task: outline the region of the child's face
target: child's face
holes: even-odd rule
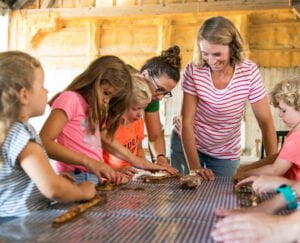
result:
[[[300,111],[295,110],[294,108],[288,105],[283,101],[281,100],[278,107],[279,109],[279,116],[286,125],[290,128],[292,128],[299,124],[300,120]]]
[[[144,110],[147,106],[151,100],[150,99],[148,100],[144,100],[141,102],[136,102],[130,105],[129,109],[127,110],[123,116],[123,117],[126,121],[127,122],[132,123],[136,121],[144,115]]]
[[[42,68],[38,68],[36,69],[35,70],[35,76],[34,74],[35,79],[33,84],[32,89],[29,90],[28,102],[28,106],[30,117],[39,116],[43,114],[44,114],[46,105],[47,105],[48,100],[47,93],[48,95],[48,91],[44,86],[44,72]]]
[[[116,90],[114,87],[108,84],[102,84],[100,87],[100,92],[102,99],[103,104],[108,104],[110,99],[111,99],[114,94],[115,94]]]

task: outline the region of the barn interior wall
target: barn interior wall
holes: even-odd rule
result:
[[[268,93],[275,84],[287,76],[299,74],[300,56],[300,22],[295,12],[288,8],[283,9],[211,12],[134,16],[96,17],[84,17],[80,16],[62,17],[59,11],[52,9],[46,14],[35,11],[13,11],[9,25],[9,35],[8,48],[23,50],[35,55],[42,61],[46,74],[46,85],[50,91],[49,98],[63,88],[95,58],[102,55],[116,55],[137,68],[140,68],[144,61],[172,45],[180,45],[183,64],[183,68],[192,57],[195,36],[200,25],[207,18],[218,15],[222,15],[232,20],[241,33],[245,41],[245,51],[249,58],[258,64],[261,70]],[[245,137],[244,142],[245,152],[251,154],[255,153],[256,141],[262,137],[249,107],[247,107],[244,118],[245,124]],[[172,125],[172,117],[180,112],[182,93],[179,84],[174,93],[176,97],[163,101],[163,119],[166,135],[169,135]],[[272,110],[277,130],[286,129],[278,118],[276,112]]]

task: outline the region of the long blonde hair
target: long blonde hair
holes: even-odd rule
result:
[[[300,111],[300,76],[297,76],[283,81],[277,84],[274,88],[270,94],[271,98],[271,103],[275,106],[273,107],[277,107],[279,106],[279,102],[282,101],[286,103],[289,106],[293,107],[295,110]]]
[[[103,56],[94,60],[87,68],[84,72],[77,76],[65,90],[76,91],[82,95],[89,105],[88,118],[89,128],[92,134],[98,125],[101,131],[105,127],[108,136],[112,137],[119,125],[122,114],[124,113],[130,101],[132,90],[132,78],[126,65],[122,60],[115,56]],[[102,101],[102,97],[100,97],[99,89],[102,84],[107,84],[111,86],[116,90],[117,90],[113,97],[109,100],[108,111]],[[59,94],[50,101],[52,102]]]
[[[198,66],[203,66],[208,65],[203,58],[200,47],[200,41],[205,40],[214,44],[225,45],[229,46],[230,50],[230,61],[232,65],[241,63],[244,58],[243,45],[243,41],[241,36],[239,32],[236,28],[231,21],[221,16],[213,17],[208,19],[203,23],[198,32],[195,42],[193,57],[193,63]]]
[[[34,73],[37,68],[41,68],[41,64],[37,59],[26,53],[19,51],[9,51],[0,53],[0,145],[2,144],[5,137],[8,129],[18,118],[19,112],[20,114],[21,104],[19,98],[19,93],[22,88],[31,89],[33,85],[35,78]]]

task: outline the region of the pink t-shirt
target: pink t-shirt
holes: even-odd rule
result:
[[[295,131],[297,132],[292,132],[288,133],[287,137],[280,152],[278,156],[279,159],[287,160],[291,162],[293,164],[291,168],[288,170],[284,176],[288,178],[289,179],[296,180],[300,180],[300,131]]]
[[[198,98],[194,123],[194,131],[197,150],[213,157],[221,159],[239,159],[241,151],[240,138],[241,140],[241,123],[247,100],[252,104],[261,100],[266,96],[265,90],[260,73],[256,64],[249,60],[246,60],[236,66],[233,76],[227,87],[221,90],[216,88],[213,83],[209,67],[198,67],[189,62],[183,75],[183,81],[182,86],[185,93],[195,96]]]
[[[87,115],[88,109],[88,105],[84,98],[78,93],[73,91],[65,91],[58,96],[55,100],[52,105],[52,110],[56,109],[60,109],[64,111],[67,116],[68,121],[57,138],[57,142],[65,147],[77,152],[78,152],[97,160],[103,161],[102,154],[101,136],[100,135],[99,129],[96,129],[95,135],[90,133],[88,127],[88,120]],[[56,162],[57,170],[60,172],[72,172],[76,168],[86,171],[85,167],[79,166],[75,166],[71,165],[61,162]]]

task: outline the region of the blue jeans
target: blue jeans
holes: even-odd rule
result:
[[[170,149],[170,160],[171,166],[177,169],[179,173],[185,175],[189,174],[189,168],[185,159],[184,153],[182,145],[181,140],[178,134],[173,130],[171,134]]]
[[[75,170],[72,174],[71,172],[71,176],[75,178],[75,183],[78,184],[80,183],[88,180],[92,182],[96,185],[99,183],[98,177],[94,174],[86,172],[84,172],[79,170]]]
[[[215,176],[232,176],[236,174],[236,170],[239,165],[240,160],[236,160],[222,159],[214,158],[198,151],[198,155],[201,162],[201,166],[204,168],[209,168],[214,172]],[[171,136],[170,149],[170,155],[171,163],[172,167],[176,168],[180,173],[185,174],[189,174],[189,169],[187,163],[185,159],[183,150],[180,137],[173,129]]]

